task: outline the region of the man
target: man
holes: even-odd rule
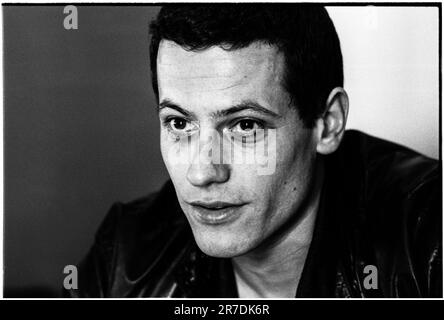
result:
[[[354,131],[345,132],[349,100],[343,88],[343,71],[340,44],[333,24],[324,8],[292,5],[176,5],[164,7],[151,26],[152,37],[150,54],[153,86],[158,101],[162,155],[171,179],[160,192],[127,204],[115,204],[97,233],[95,243],[79,271],[79,289],[70,291],[73,296],[90,297],[441,297],[441,176],[439,163],[404,147]],[[244,159],[250,157],[253,161],[235,161],[235,157]]]

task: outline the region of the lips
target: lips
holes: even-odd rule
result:
[[[204,202],[202,201],[196,201],[188,203],[193,207],[196,219],[200,222],[204,224],[211,225],[216,225],[225,224],[233,221],[239,217],[241,212],[241,208],[246,204],[242,203],[235,203],[219,201]]]

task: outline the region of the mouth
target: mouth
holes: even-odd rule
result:
[[[194,210],[196,219],[201,223],[208,225],[216,225],[225,224],[231,222],[235,220],[240,216],[241,209],[246,203],[234,203],[218,201],[210,202],[206,202],[197,201],[189,203]]]

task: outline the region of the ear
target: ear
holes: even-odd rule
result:
[[[318,132],[317,152],[325,155],[334,152],[339,146],[343,136],[345,129],[348,113],[348,98],[347,94],[343,88],[337,87],[331,91],[326,102],[326,109],[322,117],[318,119],[316,124]]]

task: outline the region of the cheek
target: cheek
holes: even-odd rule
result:
[[[170,171],[170,163],[169,150],[171,150],[171,146],[170,143],[168,143],[166,135],[163,130],[161,133],[160,143],[162,159],[163,159],[164,163],[167,168],[168,171]]]
[[[269,175],[258,175],[256,166],[233,166],[231,185],[234,186],[237,192],[247,194],[246,198],[252,200],[254,204],[256,214],[258,215],[267,209],[274,196],[279,184],[279,182],[275,174]]]
[[[181,176],[185,177],[186,167],[185,163],[181,163],[179,144],[174,142],[171,138],[169,134],[163,130],[161,134],[161,138],[160,142],[161,148],[161,153],[163,160],[171,179],[174,181],[179,181]]]
[[[296,170],[300,172],[305,170],[305,167],[309,165],[316,152],[313,139],[313,134],[312,130],[299,128],[302,124],[298,126],[294,125],[289,125],[277,133],[277,160],[278,166],[277,171],[289,174],[288,170],[292,171]]]
[[[303,195],[310,177],[316,154],[311,139],[309,131],[294,132],[294,130],[284,130],[277,136],[276,147],[276,168],[273,174],[268,176],[263,176],[257,184],[265,186],[261,191],[263,199],[262,204],[266,201],[270,211],[279,215],[278,211],[286,212],[285,208],[291,208],[300,201]],[[277,206],[283,208],[284,210],[277,210]]]

